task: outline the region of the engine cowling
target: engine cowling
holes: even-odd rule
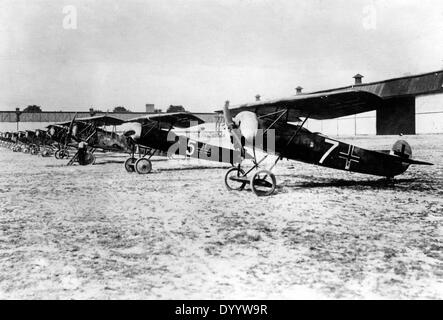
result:
[[[252,144],[258,132],[259,126],[258,119],[255,113],[248,111],[242,111],[233,118],[233,121],[240,131],[245,140],[246,144]]]
[[[123,126],[125,126],[124,132],[124,136],[129,137],[134,141],[138,141],[140,139],[142,130],[142,124],[137,122],[129,122],[131,123],[127,123]]]
[[[49,134],[52,138],[55,134],[55,132],[56,132],[54,127],[52,126],[51,126],[48,131]]]

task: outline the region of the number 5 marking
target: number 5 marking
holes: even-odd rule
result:
[[[324,161],[333,150],[337,147],[338,147],[339,143],[338,141],[334,141],[329,139],[325,139],[325,143],[327,143],[332,144],[332,145],[322,157],[319,162],[321,165]]]
[[[190,156],[194,153],[195,149],[195,146],[196,142],[191,140],[188,141],[188,146],[186,153],[189,157]],[[188,149],[189,147],[190,149],[189,151]]]

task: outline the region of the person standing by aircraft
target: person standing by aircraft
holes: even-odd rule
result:
[[[80,165],[86,165],[86,160],[87,148],[88,144],[84,141],[80,141],[78,145],[78,161]]]

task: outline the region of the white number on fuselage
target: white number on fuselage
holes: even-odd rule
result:
[[[325,153],[321,158],[319,161],[319,162],[321,165],[324,161],[335,148],[338,147],[339,143],[338,141],[334,141],[329,139],[325,139],[325,143],[333,144],[332,145]]]
[[[188,147],[186,151],[186,154],[189,156],[193,155],[193,154],[195,150],[196,141],[189,140],[188,143]]]

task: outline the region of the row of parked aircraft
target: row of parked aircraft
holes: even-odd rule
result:
[[[185,129],[205,122],[198,117],[187,112],[148,115],[124,121],[120,119],[106,115],[81,118],[74,117],[71,121],[49,125],[45,130],[0,133],[1,145],[20,151],[49,156],[53,154],[60,159],[69,157],[69,149],[77,151],[67,164],[78,162],[83,165],[93,164],[95,160],[94,151],[98,149],[129,154],[124,166],[127,171],[148,174],[152,169],[151,157],[155,154],[178,155],[218,162],[229,163],[233,166],[225,174],[225,185],[230,190],[243,190],[248,183],[256,195],[270,195],[276,190],[276,179],[272,171],[279,161],[284,158],[331,168],[385,177],[390,179],[406,171],[411,164],[422,165],[431,165],[431,163],[412,159],[412,149],[405,140],[398,140],[391,150],[368,150],[330,138],[320,133],[313,133],[304,127],[307,119],[330,119],[373,110],[379,107],[383,100],[376,95],[363,91],[353,90],[325,94],[309,94],[269,101],[260,101],[231,108],[228,101],[219,113],[223,113],[225,123],[231,138],[231,148],[205,143],[177,133],[174,129]],[[270,154],[277,157],[271,168],[261,169],[263,162]],[[110,126],[122,126],[126,129],[120,134],[104,129]],[[252,159],[252,167],[246,171],[242,165],[245,158]],[[264,156],[258,159],[256,150],[264,151]],[[81,158],[79,150],[87,146]]]

